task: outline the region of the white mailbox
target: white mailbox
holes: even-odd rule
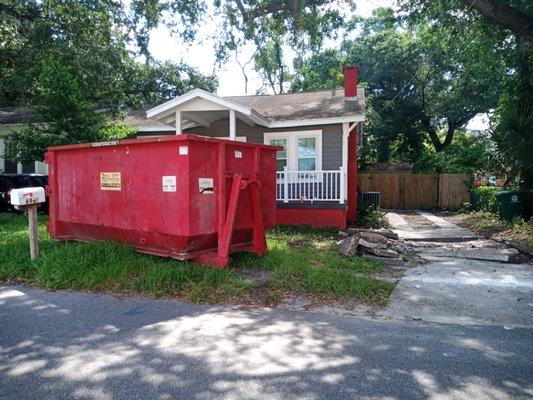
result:
[[[12,189],[10,193],[10,200],[11,204],[17,207],[23,206],[27,206],[45,202],[46,201],[44,188],[40,187],[28,187],[24,188]]]

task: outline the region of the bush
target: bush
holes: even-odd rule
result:
[[[472,210],[479,211],[484,211],[494,213],[498,212],[498,208],[495,194],[502,190],[498,187],[488,186],[474,186],[471,190],[471,200]]]
[[[389,226],[389,225],[385,217],[385,213],[381,210],[379,206],[375,204],[367,202],[361,202],[358,204],[358,208],[356,224],[358,227],[369,228],[385,228]]]

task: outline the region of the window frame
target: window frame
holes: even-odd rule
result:
[[[303,171],[311,173],[322,171],[322,130],[303,130],[301,131],[268,132],[263,132],[264,143],[268,145],[272,139],[285,139],[287,144],[286,152],[287,158],[287,167],[288,171],[298,171],[298,142],[300,138],[315,138],[316,162],[316,169],[313,171]]]

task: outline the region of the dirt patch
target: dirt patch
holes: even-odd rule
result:
[[[473,231],[478,236],[495,241],[508,247],[512,247],[517,249],[522,253],[517,261],[533,263],[533,220],[526,223],[515,224],[502,221],[496,216],[492,214],[483,212],[478,212],[462,214],[450,213],[447,212],[438,214],[446,220]]]
[[[413,212],[408,212],[401,215],[414,230],[422,230],[437,229],[438,226],[423,216]]]

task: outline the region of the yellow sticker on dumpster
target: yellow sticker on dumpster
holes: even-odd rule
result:
[[[106,190],[121,191],[121,172],[100,172],[100,186],[101,190]]]

